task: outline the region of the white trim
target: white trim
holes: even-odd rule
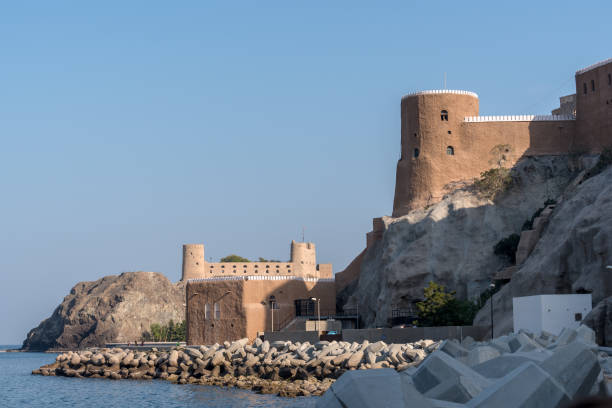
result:
[[[464,118],[464,122],[520,122],[543,121],[571,121],[575,120],[575,115],[512,115],[490,116],[468,116]]]
[[[402,99],[410,97],[422,95],[437,94],[453,94],[473,96],[473,97],[478,98],[478,95],[474,92],[462,90],[448,90],[445,89],[441,90],[426,90],[410,93],[402,97]]]
[[[587,72],[595,69],[607,64],[612,63],[612,58],[608,58],[608,59],[601,61],[598,62],[580,70],[576,71],[576,75],[580,75]]]
[[[336,280],[332,278],[308,278],[293,276],[268,276],[249,275],[245,276],[217,276],[209,278],[200,278],[188,279],[187,282],[195,283],[200,282],[223,281],[236,281],[259,280],[271,280],[275,281],[282,280],[295,280],[307,282],[333,282]]]

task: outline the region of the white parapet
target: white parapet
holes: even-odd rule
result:
[[[603,60],[584,68],[577,71],[575,75],[580,75],[591,70],[595,69],[607,64],[612,63],[612,58],[608,58],[610,59]]]
[[[468,116],[464,118],[464,122],[520,122],[543,121],[573,121],[576,119],[574,115],[568,115],[510,115],[488,116]]]
[[[440,90],[426,90],[410,93],[402,97],[402,99],[406,98],[420,95],[439,94],[448,94],[467,95],[472,96],[478,99],[478,95],[474,92],[462,90],[451,90],[444,89]]]

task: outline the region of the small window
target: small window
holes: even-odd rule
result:
[[[414,158],[418,158],[420,153],[419,149],[417,148],[415,148],[414,151]]]
[[[612,85],[612,74],[608,74],[608,85]]]
[[[454,148],[452,146],[448,146],[446,150],[447,155],[454,155]]]
[[[450,130],[448,130],[448,134],[452,134],[452,131]]]
[[[448,121],[448,111],[446,110],[442,110],[441,113],[441,120],[444,121]]]
[[[205,320],[210,319],[210,310],[209,305],[207,302],[204,306],[204,318],[207,319]]]
[[[595,91],[595,81],[593,80],[591,80],[591,85],[592,91]]]
[[[585,82],[583,85],[583,93],[586,94],[587,94],[587,85]]]
[[[414,137],[417,137],[417,133],[414,133]]]
[[[576,313],[575,316],[575,321],[582,321],[582,313]]]
[[[219,303],[214,303],[214,317],[216,320],[220,319],[220,308]]]

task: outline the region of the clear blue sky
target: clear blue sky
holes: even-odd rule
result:
[[[290,239],[299,239],[304,225],[307,239],[317,243],[319,261],[332,263],[338,272],[363,248],[372,217],[391,214],[395,165],[399,156],[400,96],[411,91],[442,87],[444,71],[448,72],[448,88],[473,90],[480,95],[481,114],[547,113],[558,104],[558,96],[572,93],[575,70],[611,56],[610,1],[574,2],[443,2],[273,1],[165,2],[148,0],[91,2],[73,1],[4,2],[0,12],[0,343],[21,343],[27,331],[49,315],[75,283],[125,271],[158,270],[175,282],[180,276],[182,243],[202,242],[214,260],[229,253],[287,259]]]

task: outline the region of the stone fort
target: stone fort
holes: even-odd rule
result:
[[[315,243],[310,242],[301,242],[291,241],[289,262],[206,262],[204,255],[204,244],[188,244],[183,246],[182,280],[187,282],[186,289],[187,321],[187,344],[211,344],[247,337],[252,340],[261,332],[282,330],[295,323],[296,317],[304,315],[304,308],[313,315],[315,302],[318,308],[326,314],[335,313],[336,299],[335,283],[331,264],[317,264]]]
[[[490,151],[497,145],[508,145],[512,147],[506,165],[511,166],[522,156],[554,155],[576,153],[599,152],[603,148],[612,145],[612,58],[577,71],[575,76],[576,94],[562,97],[560,108],[547,115],[479,116],[479,99],[477,94],[468,91],[452,90],[433,90],[417,92],[403,97],[401,103],[401,156],[397,165],[393,217],[405,215],[410,211],[439,201],[455,182],[473,179],[492,167]]]
[[[562,155],[573,153],[599,153],[603,148],[612,147],[612,57],[579,70],[575,74],[575,94],[560,97],[560,107],[548,115],[479,116],[479,99],[477,93],[461,90],[428,90],[405,95],[401,101],[401,154],[397,165],[395,190],[392,217],[401,217],[413,210],[438,202],[452,189],[454,183],[471,181],[485,171],[493,167],[491,153],[496,146],[507,145],[511,148],[507,155],[506,167],[512,166],[523,156]],[[335,275],[337,292],[359,278],[362,260],[367,249],[383,236],[384,224],[381,218],[373,218],[373,230],[366,235],[366,248],[342,271]]]

